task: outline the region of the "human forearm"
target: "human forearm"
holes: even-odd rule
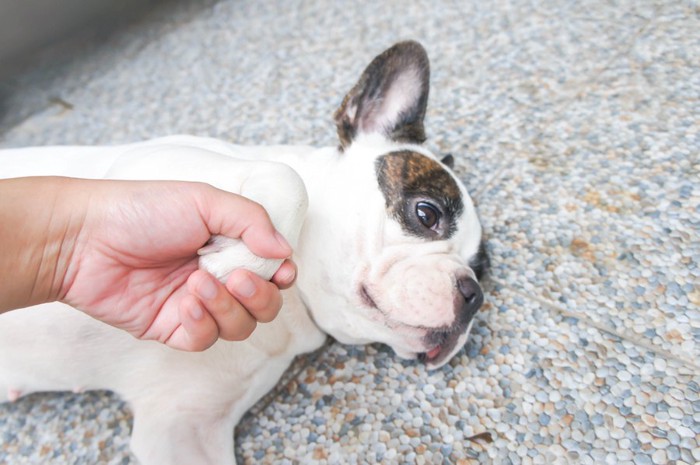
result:
[[[56,300],[60,298],[61,289],[75,239],[79,233],[84,213],[84,203],[77,194],[79,180],[55,177],[34,177],[0,180],[0,243],[2,247],[0,254],[0,312]]]

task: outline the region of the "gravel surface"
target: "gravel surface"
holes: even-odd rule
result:
[[[253,2],[211,1],[170,4],[98,44],[85,44],[64,64],[48,63],[2,84],[5,113],[28,114],[22,122],[0,125],[0,146],[117,143],[176,133],[214,136],[246,144],[337,144],[331,115],[370,59],[396,41],[411,38],[423,42],[431,58],[432,82],[427,124],[430,148],[456,156],[456,169],[473,194],[487,232],[493,267],[484,305],[466,348],[443,369],[428,373],[421,364],[400,361],[385,346],[349,347],[331,341],[321,351],[298,359],[278,387],[246,416],[237,429],[236,453],[240,463],[611,464],[694,464],[700,462],[700,125],[700,10],[696,2],[517,0],[499,2],[387,1],[369,5],[318,0]],[[0,464],[135,464],[127,446],[132,414],[113,394],[37,394],[0,407]]]

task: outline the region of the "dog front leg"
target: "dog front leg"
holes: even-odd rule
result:
[[[306,188],[300,176],[290,167],[278,162],[243,160],[204,149],[193,147],[163,144],[142,146],[123,154],[108,171],[105,177],[111,179],[127,179],[176,180],[205,182],[225,191],[239,194],[261,204],[267,211],[275,227],[293,247],[296,245],[308,204]],[[254,255],[240,239],[213,236],[207,245],[200,249],[200,267],[205,269],[224,282],[235,268],[245,268],[269,280],[282,264],[282,260],[266,259]]]
[[[275,227],[288,241],[292,246],[296,246],[308,205],[308,197],[303,181],[293,169],[281,163],[259,162],[253,164],[250,172],[239,188],[238,193],[262,205],[268,213]],[[208,245],[200,249],[200,266],[224,282],[235,268],[243,267],[252,271],[265,279],[270,279],[282,263],[282,260],[264,259],[253,254],[241,240],[219,236],[213,236]]]
[[[141,465],[235,465],[233,422],[220,412],[192,412],[184,413],[175,405],[152,405],[134,406],[134,423],[131,440],[131,448]]]

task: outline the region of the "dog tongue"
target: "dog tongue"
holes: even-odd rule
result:
[[[431,360],[438,356],[440,352],[441,348],[441,346],[439,345],[437,346],[426,353],[426,357],[430,360]]]

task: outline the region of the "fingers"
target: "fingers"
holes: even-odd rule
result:
[[[267,258],[286,258],[291,256],[292,249],[285,239],[274,227],[265,209],[259,204],[241,196],[216,189],[210,187],[197,205],[208,228],[212,234],[218,234],[229,237],[241,238],[251,251],[257,255]]]
[[[283,262],[283,263],[277,271],[272,277],[271,280],[279,289],[287,289],[291,287],[296,279],[297,271],[296,265],[293,261],[288,259]]]
[[[191,351],[201,351],[205,350],[215,343],[218,338],[219,331],[216,322],[203,307],[201,303],[194,295],[187,295],[183,299],[180,305],[179,314],[181,325],[171,336],[165,343],[169,346],[180,350]]]
[[[278,287],[273,283],[265,280],[246,270],[239,269],[232,272],[226,283],[226,287],[258,322],[265,323],[272,321],[277,315],[282,306],[282,297]]]
[[[206,271],[198,270],[191,275],[188,281],[188,288],[198,299],[204,309],[213,319],[218,329],[218,337],[231,341],[237,341],[245,339],[250,336],[257,324],[256,320],[245,307],[245,303],[240,301],[222,284]]]
[[[259,322],[266,323],[272,321],[277,315],[282,305],[282,297],[279,289],[275,283],[269,282],[246,270],[237,270],[232,273],[225,286],[204,270],[197,270],[188,278],[187,287],[191,294],[185,296],[180,304],[179,312],[181,327],[169,338],[167,345],[183,350],[194,351],[204,350],[214,344],[218,338],[230,341],[239,341],[248,338]],[[289,260],[282,265],[279,280],[284,286],[291,286],[296,274],[296,266]]]

